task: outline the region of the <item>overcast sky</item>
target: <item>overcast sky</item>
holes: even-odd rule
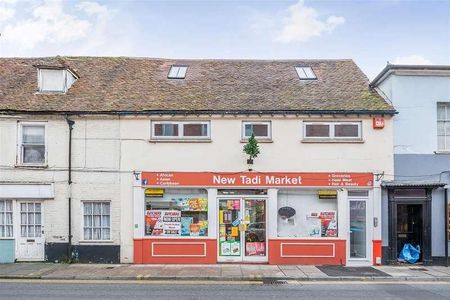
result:
[[[177,58],[241,58],[264,59],[327,58],[352,58],[371,79],[385,66],[386,62],[408,64],[450,64],[450,0],[426,1],[387,0],[383,1],[351,1],[253,0],[218,0],[110,1],[40,1],[0,0],[0,56],[43,56],[66,55],[115,56],[135,56]]]

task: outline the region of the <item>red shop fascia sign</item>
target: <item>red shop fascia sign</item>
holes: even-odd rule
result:
[[[358,173],[336,172],[307,173],[285,172],[186,172],[142,172],[141,180],[142,186],[157,187],[184,187],[193,186],[197,187],[201,186],[210,187],[328,187],[332,188],[349,187],[373,187],[373,173]]]

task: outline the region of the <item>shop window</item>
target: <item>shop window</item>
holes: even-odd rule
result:
[[[111,236],[110,207],[110,202],[83,202],[83,211],[84,223],[83,230],[84,240],[111,240]]]
[[[166,189],[162,190],[148,189],[145,192],[145,235],[150,236],[170,236],[175,237],[186,236],[190,237],[203,236],[208,236],[208,200],[206,190],[200,189]]]
[[[13,237],[13,217],[12,200],[0,200],[0,238],[4,238]]]
[[[152,139],[209,139],[210,137],[210,122],[152,122]]]
[[[242,127],[242,135],[243,139],[247,139],[253,134],[254,134],[256,138],[263,139],[271,139],[271,122],[243,122]]]
[[[304,138],[309,139],[361,139],[361,122],[304,122]]]
[[[19,130],[19,146],[18,153],[19,151],[20,164],[36,165],[40,165],[45,164],[46,160],[46,128],[45,124],[39,123],[20,123]]]
[[[278,218],[277,225],[278,237],[295,237],[308,238],[313,237],[317,238],[324,237],[338,237],[337,222],[337,193],[323,192],[316,190],[301,190],[285,189],[278,192]],[[326,195],[326,197],[319,196]]]

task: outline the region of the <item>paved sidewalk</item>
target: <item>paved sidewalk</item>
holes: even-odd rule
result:
[[[13,264],[0,264],[0,279],[41,279],[114,280],[218,280],[222,281],[241,280],[268,280],[333,281],[445,281],[450,283],[450,267],[430,266],[379,266],[372,268],[368,267],[362,268],[352,267],[349,273],[350,268],[341,267],[343,272],[339,273],[339,267],[333,269],[333,273],[327,272],[326,267],[320,267],[324,272],[314,266],[298,265],[250,265],[228,264],[206,265],[140,265],[118,264],[114,265],[98,264],[73,264],[33,263],[17,263]],[[333,276],[327,275],[325,272],[332,274]],[[375,274],[375,276],[364,274]]]

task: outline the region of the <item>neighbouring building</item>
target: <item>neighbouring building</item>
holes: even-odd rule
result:
[[[369,86],[369,81],[352,60],[182,60],[135,58],[55,57],[30,59],[2,58],[0,69],[0,260],[64,260],[68,258],[77,261],[139,263],[189,263],[254,262],[277,264],[372,264],[381,262],[381,180],[393,173],[393,134],[392,117],[397,111]],[[259,142],[260,153],[249,167],[243,148],[253,132]]]
[[[426,264],[448,264],[448,248],[450,229],[448,190],[450,176],[450,66],[409,66],[388,64],[372,82],[371,86],[378,89],[392,102],[399,114],[394,117],[394,180],[383,182],[384,189],[382,218],[383,262],[388,263],[395,263],[404,244],[410,243],[421,248],[420,261]]]

